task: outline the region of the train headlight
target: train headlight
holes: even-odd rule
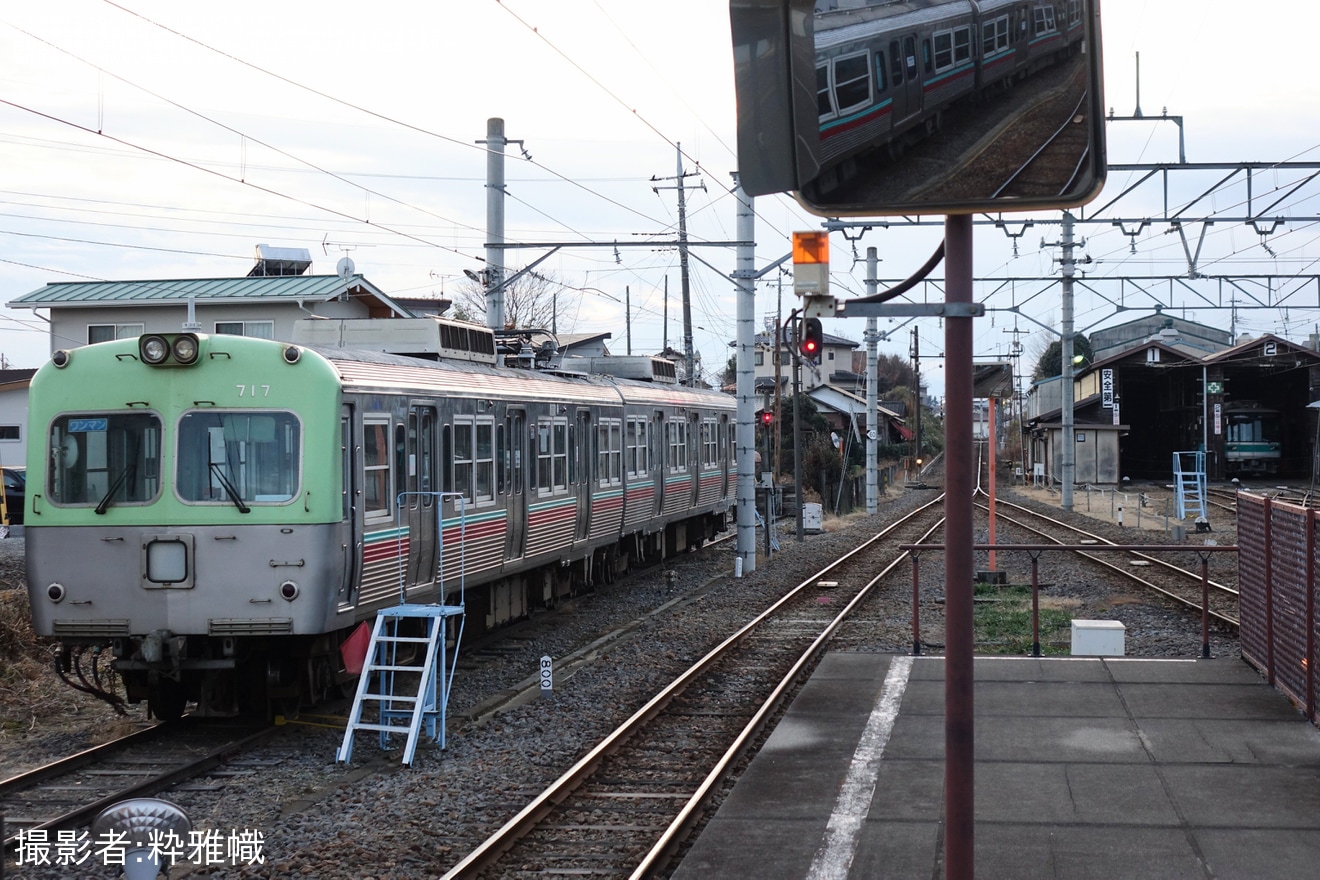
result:
[[[68,365],[71,356],[69,351],[61,349],[53,353],[51,359],[53,364],[58,368],[62,368]]]
[[[298,363],[301,357],[301,350],[295,346],[287,346],[282,350],[282,355],[285,362],[292,365]]]
[[[198,336],[192,332],[178,334],[151,334],[140,337],[139,344],[139,352],[142,362],[152,366],[188,366],[196,362],[199,356],[200,344]]]
[[[300,589],[296,582],[287,580],[280,585],[279,590],[281,597],[287,601],[291,602],[297,598],[300,593]]]
[[[140,354],[142,361],[150,365],[158,365],[162,363],[168,358],[170,351],[170,345],[164,337],[155,335],[143,336],[140,342]]]
[[[196,361],[199,353],[198,338],[190,334],[182,334],[175,339],[172,347],[174,358],[180,365],[187,365]]]
[[[63,601],[66,595],[66,589],[61,583],[51,583],[47,588],[47,593],[48,597],[52,603],[58,604]]]

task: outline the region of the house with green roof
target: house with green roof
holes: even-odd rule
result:
[[[305,249],[273,248],[259,244],[255,268],[246,277],[222,278],[55,282],[6,303],[11,308],[27,308],[48,313],[51,351],[154,332],[178,331],[191,321],[204,333],[223,333],[290,341],[295,321],[308,318],[379,318],[412,317],[411,311],[355,272],[351,260],[342,259],[336,275],[310,275],[311,257]]]

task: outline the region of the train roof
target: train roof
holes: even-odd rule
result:
[[[868,38],[880,33],[887,33],[897,28],[927,25],[954,18],[970,17],[973,13],[973,4],[968,0],[906,0],[882,6],[871,6],[855,9],[842,9],[817,14],[815,21],[815,46],[817,51]]]
[[[384,352],[308,346],[332,365],[346,389],[368,392],[383,391],[478,395],[504,400],[573,400],[610,405],[625,404],[644,405],[697,406],[733,411],[735,400],[728,395],[711,390],[653,383],[594,374],[508,368],[464,361],[426,360]]]

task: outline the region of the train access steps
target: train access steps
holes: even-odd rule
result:
[[[406,734],[402,763],[411,767],[422,728],[443,749],[445,745],[445,725],[450,678],[446,673],[445,638],[447,618],[464,614],[463,605],[401,604],[378,612],[343,741],[335,759],[345,763],[351,760],[354,737],[360,731],[378,731],[381,749],[387,748],[388,736]],[[364,720],[364,710],[370,704],[376,706],[375,721]],[[407,620],[418,620],[422,626],[415,627],[404,625]]]
[[[1185,452],[1173,452],[1173,470],[1176,492],[1176,517],[1181,521],[1191,514],[1195,514],[1195,521],[1203,521],[1205,517],[1206,482],[1205,455],[1204,451],[1189,451]]]

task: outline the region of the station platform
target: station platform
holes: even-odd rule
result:
[[[1161,878],[1258,878],[1320,876],[1320,733],[1252,668],[1237,658],[1178,661],[1101,658],[995,658],[975,660],[975,876],[995,880]],[[850,653],[828,654],[672,876],[677,879],[943,878],[943,658]]]

